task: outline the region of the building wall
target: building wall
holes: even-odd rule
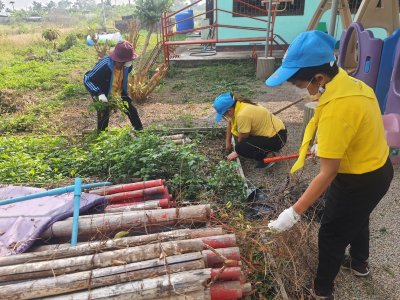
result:
[[[306,30],[311,19],[320,1],[316,0],[311,1],[305,0],[304,15],[296,16],[277,16],[275,21],[274,32],[280,36],[289,43],[300,33]],[[233,17],[231,13],[229,13],[218,11],[218,24],[266,28],[267,23],[244,17]],[[244,30],[225,28],[218,28],[218,38],[221,39],[240,38],[257,37],[265,37],[267,32],[258,31]],[[232,11],[233,7],[233,0],[218,0],[218,8],[223,10]],[[338,15],[335,33],[335,38],[339,41],[342,30],[340,17]],[[321,18],[320,22],[326,22],[329,29],[330,11],[329,9]],[[372,30],[377,37],[383,38],[387,35],[384,30],[377,29]],[[217,46],[249,45],[249,43],[221,43]],[[256,17],[262,19],[267,19],[267,17]],[[256,42],[259,43],[265,44],[265,42]]]

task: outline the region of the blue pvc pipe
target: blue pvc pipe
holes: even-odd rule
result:
[[[58,195],[66,193],[73,192],[75,188],[75,185],[70,185],[72,186],[67,186],[62,188],[58,188],[44,192],[18,197],[2,200],[0,200],[0,206],[3,205],[19,202],[23,201],[28,200],[50,196]],[[96,187],[107,186],[113,184],[110,182],[101,182],[99,183],[85,184],[80,187],[83,189],[87,189]]]
[[[79,219],[80,207],[80,202],[82,186],[82,179],[80,178],[75,178],[74,192],[74,196],[73,217],[72,230],[71,239],[71,243],[72,247],[77,245],[79,222],[78,224]]]

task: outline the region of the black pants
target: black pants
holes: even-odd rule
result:
[[[127,102],[128,106],[124,112],[128,117],[132,125],[135,129],[136,130],[142,130],[143,128],[141,121],[136,108],[132,105],[132,100],[129,98],[123,97],[123,101]],[[99,131],[103,131],[108,127],[110,114],[110,107],[109,109],[108,107],[101,110],[97,110],[97,128]]]
[[[253,159],[258,161],[262,161],[266,157],[269,152],[274,152],[278,151],[285,145],[287,138],[287,133],[286,129],[279,131],[276,135],[272,137],[254,136],[250,136],[240,142],[236,144],[235,150],[239,155],[244,157]]]
[[[375,207],[387,192],[393,177],[393,168],[389,158],[384,166],[372,172],[358,175],[350,174],[338,174],[332,183],[326,194],[326,205],[321,223],[318,240],[319,250],[319,263],[316,278],[314,282],[315,288],[320,295],[327,295],[333,292],[333,283],[343,260],[346,247],[350,244],[350,254],[353,260],[361,262],[365,262],[369,256],[369,216]]]

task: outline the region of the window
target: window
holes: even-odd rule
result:
[[[348,1],[350,10],[352,14],[356,14],[362,2],[362,0],[350,0]],[[383,0],[379,0],[377,4],[377,7],[382,7],[383,4],[384,6],[384,2]],[[400,0],[399,1],[399,7],[400,5]]]
[[[352,14],[355,14],[360,6],[362,2],[362,0],[350,0],[348,1],[350,10]]]
[[[233,7],[232,12],[239,13],[252,16],[264,16],[268,14],[264,11],[261,11],[255,8],[245,4],[243,2],[250,4],[250,5],[258,7],[264,10],[268,7],[261,4],[261,0],[243,0],[239,1],[237,0],[233,0]],[[293,4],[289,3],[282,3],[278,5],[278,10],[283,10],[282,12],[278,12],[277,15],[286,16],[303,15],[304,13],[305,0],[294,0]],[[233,14],[234,17],[240,17],[240,16]]]

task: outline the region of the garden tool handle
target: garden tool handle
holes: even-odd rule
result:
[[[289,155],[278,156],[276,157],[264,158],[264,163],[270,163],[279,161],[292,159],[300,157],[299,156],[299,154],[291,154]],[[313,153],[309,152],[305,155],[308,156],[309,156]]]

